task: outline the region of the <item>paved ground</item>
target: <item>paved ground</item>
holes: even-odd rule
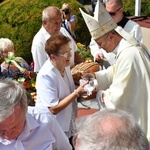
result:
[[[100,106],[96,98],[92,98],[94,99],[87,100],[83,99],[79,99],[78,102],[78,107],[88,109],[98,109],[99,111],[100,107]]]
[[[78,117],[85,115],[91,114],[95,112],[99,111],[100,107],[100,106],[96,98],[91,99],[89,100],[85,100],[81,98],[78,100]]]

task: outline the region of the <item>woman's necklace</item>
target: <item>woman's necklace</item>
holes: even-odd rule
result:
[[[56,63],[55,65],[53,61],[52,63],[53,65],[56,69],[57,68],[62,77],[66,76],[65,75],[65,67],[63,70],[62,68],[60,69],[57,67],[56,67]]]
[[[65,69],[63,70],[61,70],[57,68],[63,78],[65,75]]]

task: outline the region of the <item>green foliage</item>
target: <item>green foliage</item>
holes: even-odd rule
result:
[[[86,11],[83,6],[76,0],[63,0],[65,1],[60,0],[4,0],[0,5],[0,37],[8,38],[12,40],[15,46],[15,55],[23,57],[28,63],[32,61],[31,48],[32,41],[34,36],[38,31],[40,28],[42,23],[41,20],[41,15],[44,8],[50,5],[53,5],[58,7],[61,8],[62,4],[65,2],[69,3],[71,5],[72,11],[73,14],[77,15],[78,20],[76,28],[76,32],[77,36],[79,42],[83,44],[87,47],[90,41],[91,37],[86,25],[81,14],[79,10],[79,7]],[[135,0],[123,0],[124,8],[127,15],[134,15],[135,9]],[[150,0],[142,0],[141,13],[141,15],[150,15]],[[80,50],[84,58],[90,56],[91,58],[90,54],[89,50],[85,51]]]
[[[135,14],[135,0],[122,0],[123,2],[124,10],[126,14],[126,15],[130,16],[134,16]],[[148,15],[149,17],[150,13],[150,0],[141,0],[141,15]]]
[[[92,60],[93,60],[93,56],[91,55],[90,48],[89,47],[85,47],[87,46],[80,43],[77,43],[78,51],[78,52],[82,57],[85,61],[89,59]]]
[[[79,7],[83,9],[85,11],[84,7],[79,3],[75,0],[68,0],[64,1],[58,0],[19,0],[5,0],[4,2],[0,3],[0,37],[8,38],[12,40],[15,46],[15,55],[23,57],[28,63],[32,61],[31,49],[32,41],[34,36],[38,31],[41,27],[42,21],[41,22],[41,17],[43,9],[50,5],[56,6],[60,8],[64,2],[66,2],[70,4],[72,9],[72,13],[76,15],[77,15],[78,21],[76,29],[77,36],[79,41],[84,44],[88,45],[91,37],[83,18],[80,13],[79,8]]]

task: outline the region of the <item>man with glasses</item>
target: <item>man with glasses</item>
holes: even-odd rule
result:
[[[112,52],[116,54],[116,60],[115,64],[111,66],[104,70],[101,70],[92,74],[97,80],[98,85],[97,87],[98,91],[96,97],[96,98],[99,103],[101,109],[106,108],[120,109],[128,112],[132,114],[147,136],[150,141],[150,89],[150,54],[146,47],[127,32],[121,27],[116,24],[114,20],[106,10],[102,4],[98,3],[99,7],[95,8],[95,12],[97,12],[98,19],[90,16],[82,11],[81,12],[88,27],[92,37],[96,42],[99,46],[99,48],[102,48],[108,53]]]
[[[16,81],[9,78],[5,79],[0,79],[0,149],[3,150],[72,150],[72,148],[70,144],[69,145],[69,141],[56,120],[56,119],[49,111],[47,114],[47,108],[42,107],[44,108],[39,109],[34,107],[28,106],[27,105],[27,98],[26,93],[24,89],[20,83]]]
[[[129,33],[138,40],[138,41],[143,42],[142,33],[140,26],[135,22],[131,20],[128,19],[124,14],[123,9],[123,5],[122,0],[109,0],[105,3],[105,7],[106,9],[115,21],[117,24],[117,25],[122,27],[126,31]],[[102,63],[103,66],[102,67],[106,68],[111,65],[113,65],[116,59],[115,60],[115,55],[112,53],[108,53],[103,50],[104,49],[99,49],[97,44],[96,43],[92,38],[91,41],[90,45],[91,51],[91,53],[94,57],[95,60]]]
[[[60,32],[61,33],[66,36],[70,38],[71,39],[70,44],[71,50],[72,48],[72,53],[71,62],[70,66],[73,67],[75,62],[78,63],[82,62],[83,60],[80,55],[76,52],[77,48],[77,47],[74,41],[70,35],[65,29],[61,27],[62,21],[62,14],[60,10],[56,7],[54,6],[50,6],[46,8],[45,8],[42,14],[42,26],[41,28],[35,36],[33,40],[31,50],[34,63],[34,70],[35,72],[39,72],[40,69],[49,57],[48,56],[45,51],[45,44],[48,38],[52,35],[54,35]]]

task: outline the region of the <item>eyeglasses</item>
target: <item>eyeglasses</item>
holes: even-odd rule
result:
[[[62,23],[62,20],[58,21],[50,21],[55,25],[57,25]]]
[[[115,16],[116,14],[122,7],[118,9],[114,12],[108,12],[111,16]]]
[[[65,53],[60,53],[57,55],[62,56],[66,58],[70,56],[71,56],[71,49]]]

